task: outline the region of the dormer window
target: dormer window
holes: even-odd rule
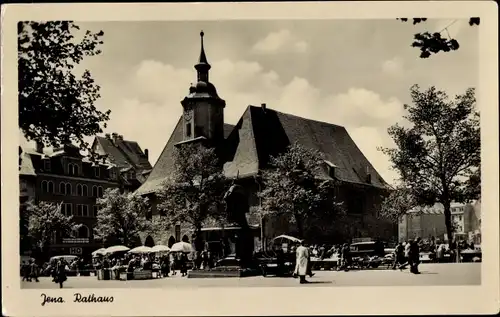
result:
[[[77,176],[79,173],[79,169],[78,165],[73,163],[69,163],[68,166],[68,174],[70,175]]]
[[[323,161],[326,163],[328,171],[328,175],[333,179],[336,177],[335,173],[337,166],[331,162],[327,160]]]
[[[44,159],[44,171],[49,172],[50,172],[51,168],[51,163],[50,159],[46,159],[45,161]]]
[[[130,180],[131,178],[131,180],[136,178],[136,175],[134,170],[130,170],[132,171],[129,171],[128,176]]]
[[[96,167],[94,167],[94,173],[95,177],[100,177],[100,167],[98,166]]]
[[[109,175],[110,179],[114,180],[115,178],[116,180],[116,173],[114,169],[113,168],[109,170]]]

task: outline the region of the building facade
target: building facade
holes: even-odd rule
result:
[[[414,208],[401,218],[398,226],[399,232],[398,237],[400,241],[407,241],[419,237],[423,239],[429,239],[432,237],[446,241],[448,240],[445,223],[444,210],[443,205],[438,203],[431,207],[424,207]],[[451,221],[454,227],[454,237],[458,240],[465,240],[479,244],[481,235],[480,220],[480,200],[467,204],[451,203]]]
[[[344,220],[329,224],[329,234],[316,239],[344,241],[349,238],[366,236],[382,238],[388,240],[397,236],[397,225],[380,219],[377,215],[383,196],[388,193],[389,189],[386,183],[362,153],[351,138],[345,128],[334,124],[307,119],[270,109],[264,104],[257,106],[248,106],[235,126],[224,122],[225,101],[220,98],[215,87],[209,80],[209,71],[211,67],[207,60],[203,44],[203,31],[201,37],[201,51],[198,63],[195,67],[197,74],[197,83],[191,86],[187,95],[181,102],[183,113],[167,142],[163,151],[145,183],[138,189],[138,193],[149,197],[153,205],[153,216],[160,216],[155,209],[155,191],[175,170],[174,154],[175,148],[184,144],[196,142],[215,148],[220,160],[223,164],[223,172],[227,178],[234,179],[245,189],[250,211],[247,215],[248,222],[255,230],[256,245],[263,245],[270,239],[282,233],[293,234],[296,230],[289,220],[276,217],[272,219],[260,219],[251,211],[258,208],[260,203],[257,194],[262,188],[260,176],[263,171],[269,168],[269,158],[284,152],[289,145],[296,143],[321,152],[325,158],[324,169],[319,176],[325,179],[340,181],[339,196],[346,204],[348,216]],[[181,224],[154,237],[144,233],[144,239],[148,237],[158,243],[168,244],[179,240],[180,235],[191,239],[190,229]]]
[[[141,183],[135,183],[136,177],[125,178],[121,167],[109,160],[105,155],[94,161],[80,154],[80,149],[70,144],[51,151],[37,144],[37,150],[25,149],[20,149],[20,203],[21,221],[28,221],[29,217],[25,204],[30,200],[35,204],[42,202],[61,204],[61,211],[68,216],[73,216],[73,221],[77,224],[81,224],[80,228],[68,236],[64,236],[54,231],[49,248],[49,256],[64,254],[68,255],[89,256],[92,251],[102,247],[102,243],[94,237],[94,229],[97,219],[98,209],[96,200],[102,197],[106,190],[117,188],[132,191],[138,188]],[[27,237],[25,226],[21,226],[21,254],[28,254],[35,250],[32,242]]]

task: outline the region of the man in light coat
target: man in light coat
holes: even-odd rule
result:
[[[307,282],[305,278],[305,277],[307,273],[309,253],[309,250],[304,246],[304,242],[302,240],[296,250],[296,264],[295,271],[294,273],[299,276],[300,284],[308,283]]]

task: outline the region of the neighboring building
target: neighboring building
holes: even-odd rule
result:
[[[399,241],[401,242],[410,240],[419,237],[423,239],[429,239],[433,237],[437,239],[443,239],[446,232],[445,219],[442,205],[438,204],[433,205],[435,206],[429,207],[414,208],[401,218],[399,225]]]
[[[134,141],[124,140],[122,135],[115,133],[110,134],[106,134],[105,137],[96,136],[92,145],[92,148],[94,152],[106,158],[106,161],[117,167],[123,183],[122,185],[124,190],[132,192],[139,188],[144,183],[152,169],[152,167],[149,161],[149,153],[148,149],[142,150],[138,143]]]
[[[103,157],[94,162],[81,155],[78,147],[70,144],[50,151],[37,144],[37,150],[25,149],[20,149],[20,187],[21,213],[26,211],[25,202],[31,199],[35,203],[41,202],[62,203],[62,212],[67,215],[72,215],[75,222],[82,225],[78,231],[73,233],[69,236],[62,236],[55,231],[49,250],[49,255],[70,254],[86,256],[103,245],[94,238],[93,231],[96,224],[96,218],[98,211],[96,199],[103,196],[104,191],[109,188],[115,188],[135,190],[141,183],[133,183],[137,178],[130,177],[126,179],[122,178],[121,166],[111,163],[109,159]],[[30,253],[31,244],[25,240],[21,239],[21,254]],[[142,160],[141,165],[147,166]]]
[[[431,207],[424,207],[414,208],[401,218],[399,225],[399,241],[404,241],[418,237],[425,239],[435,238],[447,241],[447,238],[443,204],[437,203]],[[480,243],[481,232],[480,227],[480,199],[470,204],[451,203],[451,221],[454,226],[454,234],[457,239],[471,241],[477,244]]]
[[[261,187],[259,176],[261,172],[269,167],[269,158],[284,152],[289,145],[296,142],[306,147],[321,151],[326,158],[322,178],[340,180],[339,197],[345,202],[350,219],[344,223],[336,223],[337,240],[359,237],[379,237],[387,239],[395,237],[398,231],[395,224],[376,218],[383,197],[388,191],[387,185],[356,145],[344,127],[328,123],[311,120],[269,109],[264,103],[260,107],[248,106],[235,126],[224,123],[224,115],[225,101],[220,98],[214,85],[209,82],[209,65],[204,51],[202,34],[201,54],[196,68],[198,82],[190,87],[188,95],[182,100],[183,114],[178,121],[147,181],[139,188],[138,193],[150,197],[153,204],[153,215],[157,216],[154,192],[166,178],[174,172],[173,148],[188,143],[197,142],[216,148],[220,160],[224,163],[223,170],[227,178],[238,178],[238,182],[244,187],[248,194],[250,209],[255,209],[259,204],[257,194]],[[264,226],[258,230],[262,220],[249,216],[249,223],[256,229],[256,235],[260,236],[259,231],[267,239],[283,233],[291,233],[296,229],[285,219],[263,219]],[[160,236],[147,237],[157,243],[170,244],[181,239],[190,240],[191,234],[184,226],[179,225]],[[142,237],[146,239],[147,233]]]

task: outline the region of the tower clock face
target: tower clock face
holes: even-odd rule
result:
[[[184,116],[185,120],[189,121],[190,120],[191,120],[193,114],[193,110],[191,109],[186,109],[184,112]]]

